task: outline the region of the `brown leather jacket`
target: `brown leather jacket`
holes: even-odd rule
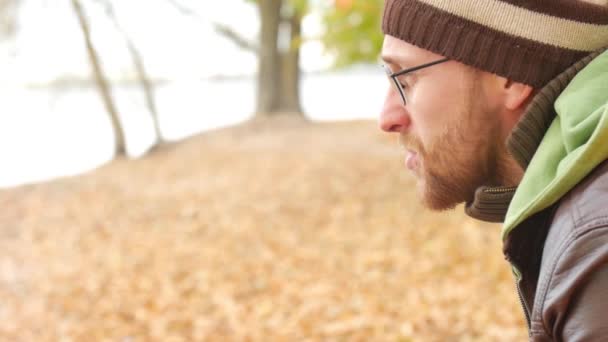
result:
[[[503,250],[506,259],[522,273],[517,287],[528,324],[530,341],[608,341],[608,160],[596,168],[581,182],[552,206],[532,216],[516,227],[505,239]],[[512,133],[507,144],[511,153],[525,170],[549,125],[555,116],[553,103],[574,76],[600,53],[598,52],[582,60],[564,72],[540,91]],[[475,201],[466,205],[466,212],[472,217],[486,221],[502,222],[516,188],[482,187],[476,191]]]
[[[608,162],[604,162],[555,205],[533,216],[512,232],[504,250],[506,258],[521,271],[522,276],[518,286],[529,327],[530,341],[608,341]]]

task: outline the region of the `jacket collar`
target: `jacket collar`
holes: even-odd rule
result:
[[[542,140],[546,132],[556,115],[554,103],[559,96],[565,89],[572,79],[596,57],[606,49],[602,49],[587,56],[576,63],[560,74],[539,91],[530,104],[521,118],[512,131],[506,142],[507,150],[525,171]],[[476,219],[489,222],[503,222],[512,199],[517,187],[498,187],[482,186],[476,190],[473,201],[465,205],[466,214]]]

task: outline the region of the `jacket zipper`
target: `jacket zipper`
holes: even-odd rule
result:
[[[516,284],[519,298],[522,309],[523,309],[527,324],[528,328],[528,333],[530,336],[531,328],[531,317],[530,310],[527,306],[526,302],[523,298],[522,292],[520,286],[520,281],[516,281]]]
[[[513,271],[516,277],[515,285],[516,285],[519,301],[520,299],[520,304],[525,317],[528,329],[528,335],[531,336],[531,315],[530,310],[527,305],[523,297],[523,296],[520,284],[522,277],[521,273],[516,265],[508,257],[507,259],[511,264],[513,268]],[[517,186],[512,186],[508,187],[497,187],[484,189],[484,193],[495,194],[502,194],[516,191]]]
[[[489,188],[484,190],[484,192],[494,194],[498,194],[512,192],[516,190],[518,188],[516,187],[498,187],[494,188]]]
[[[517,290],[518,296],[522,310],[523,310],[527,325],[528,329],[528,335],[531,336],[531,312],[524,299],[520,285],[523,278],[518,266],[514,263],[508,258],[507,259],[511,264],[513,268],[513,272],[516,278],[515,283]]]

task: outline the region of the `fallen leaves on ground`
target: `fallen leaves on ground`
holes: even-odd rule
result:
[[[396,139],[377,132],[374,122],[310,123],[285,118],[253,122],[200,135],[137,160],[118,160],[86,175],[0,191],[0,340],[13,341],[519,341],[527,338],[510,270],[501,253],[500,226],[479,223],[464,216],[461,208],[445,213],[431,213],[419,206],[414,179],[402,166],[402,153]]]

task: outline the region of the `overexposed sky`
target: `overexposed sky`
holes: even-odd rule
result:
[[[198,17],[184,16],[166,0],[114,0],[113,4],[118,19],[144,56],[146,65],[152,75],[159,77],[176,78],[192,78],[216,75],[253,74],[256,69],[256,58],[250,53],[242,50],[227,39],[217,34],[211,25],[211,21],[226,24],[244,36],[255,41],[259,26],[256,8],[243,0],[204,1],[182,0],[182,4],[197,11]],[[61,77],[77,76],[85,77],[91,74],[81,32],[69,0],[25,0],[20,12],[19,31],[16,42],[17,54],[13,59],[8,58],[5,51],[0,52],[2,56],[0,83],[41,83]],[[131,61],[120,34],[107,17],[102,6],[96,1],[82,1],[90,21],[94,42],[101,56],[105,70],[115,77],[130,73],[132,69]],[[302,66],[305,71],[324,69],[330,65],[330,59],[323,52],[320,42],[308,42],[302,48]],[[313,14],[304,19],[303,30],[305,36],[317,36],[321,28],[319,16]]]
[[[27,85],[43,85],[54,80],[90,78],[91,71],[81,30],[69,0],[21,0],[24,4],[20,10],[19,31],[14,40],[0,42],[0,170],[0,188],[84,172],[111,160],[113,156],[113,134],[109,119],[96,89],[92,87],[52,87],[32,88]],[[201,131],[230,125],[248,119],[255,109],[255,82],[252,76],[219,81],[199,79],[217,75],[253,75],[257,67],[257,58],[216,33],[209,21],[226,24],[247,38],[255,40],[259,26],[256,8],[244,0],[177,0],[188,6],[196,6],[198,17],[185,16],[165,0],[112,0],[118,19],[142,53],[149,75],[170,80],[156,87],[155,95],[164,138],[178,140]],[[388,86],[384,73],[380,68],[360,66],[337,72],[303,75],[301,88],[302,104],[307,116],[313,120],[343,120],[375,117]],[[98,0],[81,0],[90,19],[92,34],[106,74],[114,79],[127,77],[133,73],[133,65],[122,37],[108,18]],[[126,132],[128,155],[136,157],[145,153],[155,139],[149,114],[140,88],[115,85],[112,90],[121,121]],[[301,61],[304,71],[323,70],[330,66],[331,59],[323,55],[320,43],[312,41],[303,44]],[[319,15],[308,15],[303,24],[304,37],[319,37],[322,26]]]

